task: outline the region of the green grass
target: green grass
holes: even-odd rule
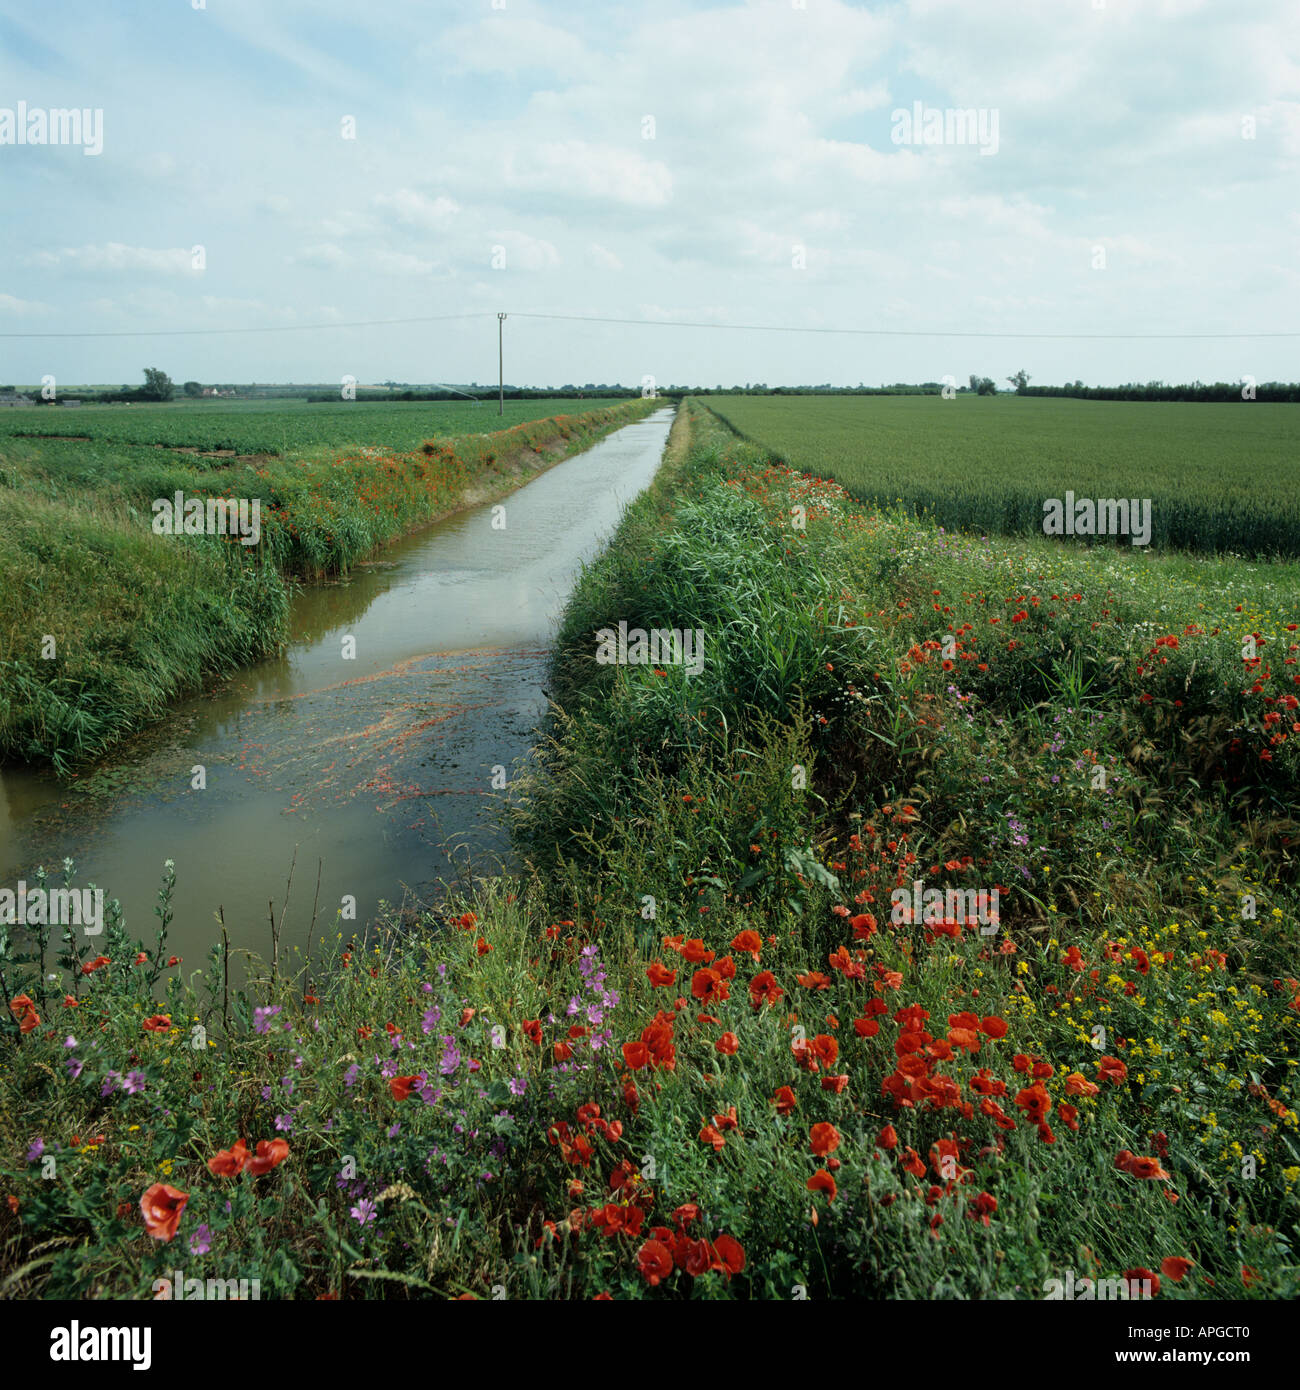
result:
[[[315,449],[365,445],[409,451],[430,437],[489,433],[548,416],[580,413],[617,404],[605,399],[505,401],[503,416],[498,416],[496,402],[308,402],[300,400],[211,401],[76,407],[49,406],[0,410],[0,456],[5,452],[5,439],[83,435],[102,449],[137,445],[234,451],[243,454],[298,454]]]
[[[1128,403],[963,395],[947,401],[938,396],[889,398],[711,397],[708,405],[732,427],[796,468],[840,482],[857,498],[879,505],[902,504],[943,527],[1042,536],[1045,498],[1151,498],[1153,548],[1251,555],[1300,555],[1300,414],[1281,404]]]

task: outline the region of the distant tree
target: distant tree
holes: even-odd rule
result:
[[[144,368],[145,383],[141,393],[144,398],[157,401],[170,401],[174,394],[174,386],[169,376],[160,369],[152,368]]]
[[[192,380],[184,383],[183,390],[185,395],[192,398],[201,396],[202,392],[202,387],[201,383]]]
[[[996,385],[993,379],[972,374],[969,378],[970,390],[981,396],[986,395],[996,394]]]
[[[1023,368],[1016,373],[1006,379],[1015,387],[1017,394],[1025,394],[1030,380],[1030,376]]]

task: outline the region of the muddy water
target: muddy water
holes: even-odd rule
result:
[[[580,568],[606,542],[626,504],[648,485],[658,466],[673,412],[664,409],[558,465],[497,505],[468,510],[387,549],[339,583],[314,587],[295,598],[288,651],[176,706],[161,725],[123,746],[111,760],[68,781],[19,769],[0,770],[0,887],[72,857],[79,887],[92,883],[121,900],[129,930],[150,940],[163,861],[174,860],[177,878],[170,946],[196,964],[218,934],[214,914],[222,907],[232,944],[269,954],[269,902],[279,916],[296,852],[281,952],[306,942],[319,878],[318,935],[348,896],[356,900],[356,927],[411,894],[436,897],[441,883],[469,872],[491,872],[509,857],[498,814],[505,792],[493,788],[527,755],[546,707],[546,662],[554,625]],[[201,765],[206,788],[191,785]]]

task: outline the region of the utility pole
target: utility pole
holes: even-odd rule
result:
[[[503,348],[502,344],[503,324],[507,314],[498,312],[499,346],[499,416],[503,416],[504,404],[503,369]]]

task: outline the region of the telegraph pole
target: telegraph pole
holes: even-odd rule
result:
[[[502,343],[503,323],[507,314],[498,312],[499,348],[499,416],[503,416],[504,404],[503,369],[503,347]]]

